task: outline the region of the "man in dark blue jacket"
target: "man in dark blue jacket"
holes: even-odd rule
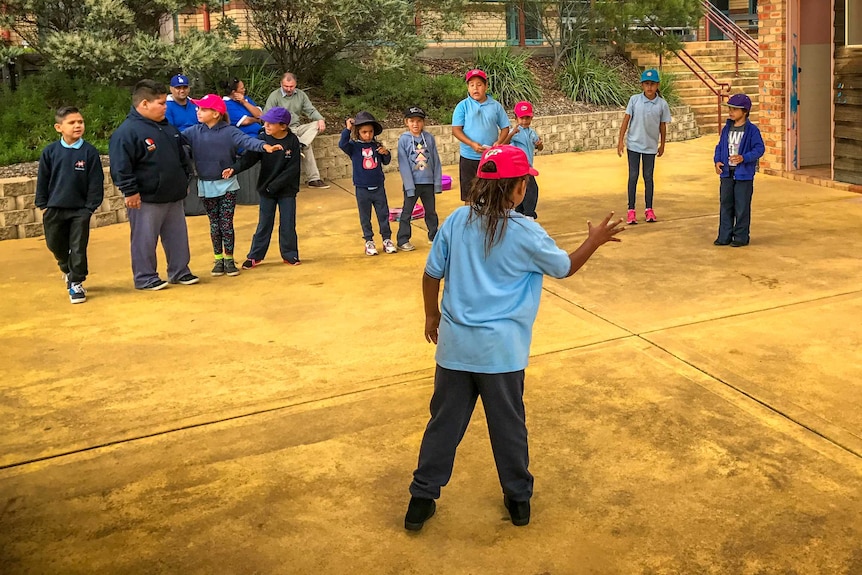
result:
[[[126,119],[112,135],[109,143],[110,169],[114,183],[124,195],[131,229],[131,257],[135,289],[156,291],[169,285],[159,277],[157,269],[156,246],[160,238],[166,255],[168,282],[186,285],[196,284],[200,279],[189,270],[190,253],[183,204],[187,191],[190,166],[181,145],[181,137],[178,131],[165,120],[166,102],[166,87],[152,80],[141,80],[135,87],[132,99],[132,108]]]

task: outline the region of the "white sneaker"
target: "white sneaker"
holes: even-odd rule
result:
[[[366,241],[365,246],[365,254],[369,256],[375,256],[379,254],[373,241]]]
[[[385,253],[390,254],[397,253],[397,248],[393,242],[389,239],[384,239],[383,244]]]
[[[415,246],[410,242],[409,241],[402,244],[397,247],[402,251],[411,251],[415,250]]]

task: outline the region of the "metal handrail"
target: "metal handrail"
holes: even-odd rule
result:
[[[729,95],[731,87],[729,83],[719,81],[711,74],[691,55],[682,47],[678,50],[672,50],[676,56],[717,98],[717,124],[720,132],[722,125],[722,101]],[[646,25],[656,36],[661,37],[667,34],[665,29],[653,21],[647,21]],[[661,54],[659,57],[659,67],[661,67]]]
[[[740,48],[747,55],[755,61],[759,62],[759,47],[758,43],[725,14],[719,10],[712,4],[706,0],[701,0],[701,5],[704,10],[704,16],[707,23],[706,29],[708,39],[709,31],[709,23],[713,24],[717,28],[734,43],[736,55],[735,60],[736,74],[739,75],[739,54]]]

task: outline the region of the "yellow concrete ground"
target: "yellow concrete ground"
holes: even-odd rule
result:
[[[862,197],[762,175],[756,178],[751,246],[739,249],[713,247],[717,224],[717,178],[711,171],[712,138],[669,145],[657,168],[656,224],[632,226],[569,281],[547,280],[535,332],[526,395],[535,487],[532,524],[516,529],[506,518],[481,409],[477,409],[434,517],[418,535],[404,532],[402,523],[433,382],[433,347],[423,342],[420,280],[427,250],[420,221],[413,229],[417,252],[365,257],[350,182],[340,180],[331,190],[304,190],[299,198],[300,268],[282,265],[273,246],[266,264],[235,278],[210,278],[206,217],[189,218],[194,270],[202,284],[148,293],[132,290],[126,225],[97,229],[91,235],[88,303],[72,307],[42,238],[0,242],[2,313],[0,362],[0,573],[51,573],[686,574],[862,574],[862,363],[862,292],[860,288]],[[625,209],[625,162],[610,151],[539,157],[540,221],[563,247],[574,248],[585,238],[586,219]],[[238,254],[245,254],[256,222],[256,207],[238,208]],[[456,190],[439,198],[443,218],[459,204]],[[401,203],[397,173],[386,181],[392,205]]]

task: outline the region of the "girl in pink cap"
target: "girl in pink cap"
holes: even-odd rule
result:
[[[426,340],[437,345],[434,390],[430,405],[431,415],[420,448],[418,464],[410,488],[411,498],[404,521],[406,530],[418,531],[434,514],[442,486],[446,485],[451,477],[456,449],[469,423],[477,398],[481,395],[498,474],[504,495],[503,502],[514,525],[521,526],[529,524],[533,477],[528,470],[529,462],[523,391],[533,325],[538,309],[544,274],[563,279],[575,273],[602,244],[618,240],[622,219],[611,223],[612,212],[595,228],[588,222],[588,238],[572,254],[560,249],[539,224],[513,210],[524,200],[528,176],[538,175],[521,149],[504,144],[484,151],[468,197],[469,203],[455,210],[442,224],[429,253],[422,282]],[[442,302],[438,305],[439,286],[445,278]]]
[[[202,199],[208,215],[215,262],[211,274],[215,276],[237,276],[239,272],[234,260],[235,237],[233,220],[239,186],[232,167],[242,149],[269,153],[283,149],[281,145],[273,146],[245,134],[238,128],[230,124],[224,100],[215,94],[208,94],[204,98],[191,101],[198,106],[197,116],[200,123],[183,131],[182,135],[189,143],[199,179],[198,194]]]

